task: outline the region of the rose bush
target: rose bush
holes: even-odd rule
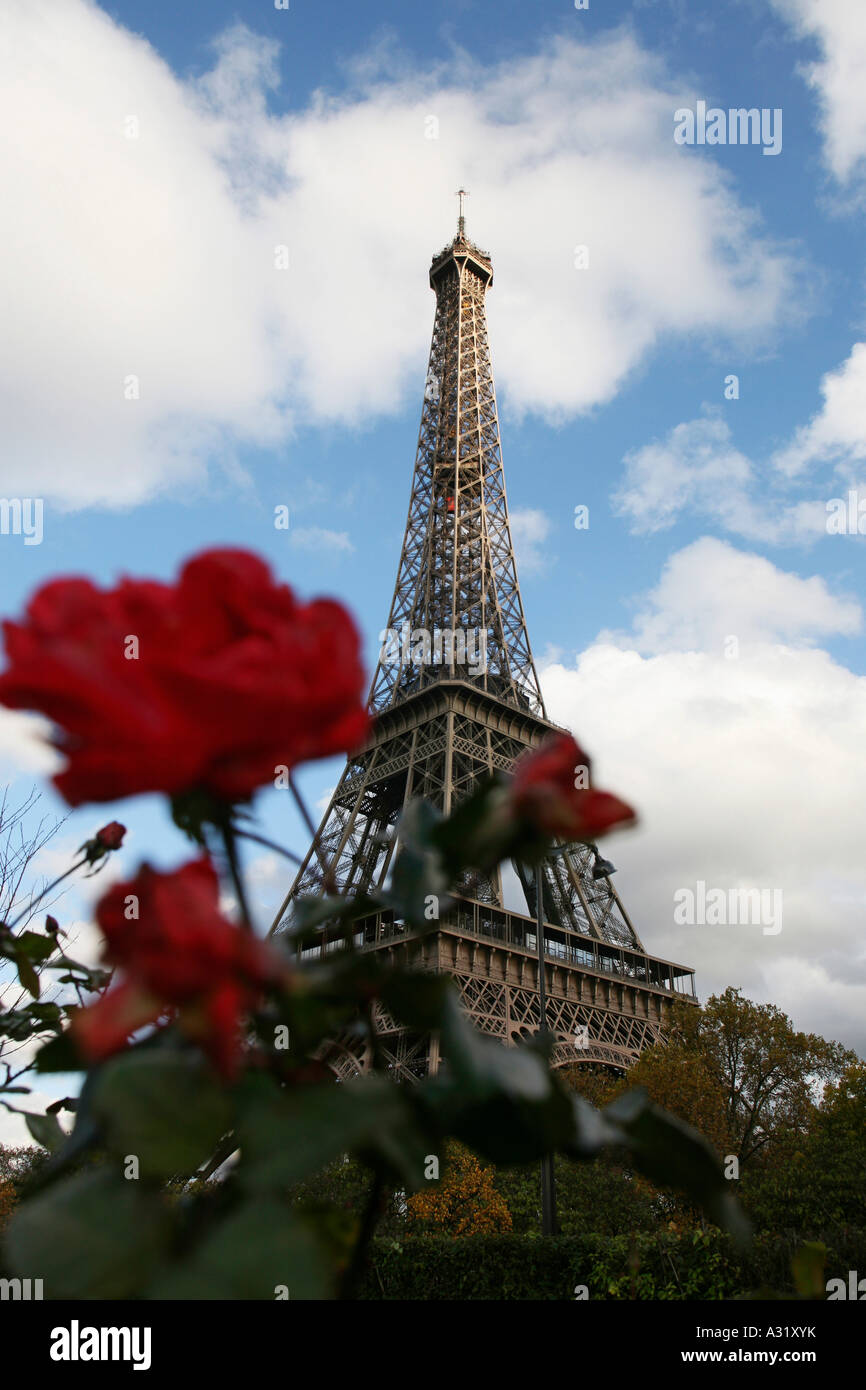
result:
[[[246,836],[264,843],[235,808],[284,766],[352,748],[367,732],[357,631],[345,610],[326,599],[303,605],[252,554],[222,549],[187,562],[175,586],[128,579],[103,592],[85,580],[59,580],[36,593],[23,622],[5,624],[9,667],[0,678],[0,702],[48,715],[67,763],[55,782],[71,805],[158,790],[170,798],[175,820],[212,851],[237,904],[237,924],[219,909],[220,878],[210,852],[170,873],[143,865],[135,876],[112,886],[96,907],[106,966],[121,974],[91,1006],[80,996],[105,990],[108,976],[67,958],[53,917],[42,935],[0,922],[0,960],[12,963],[31,998],[25,1009],[0,1010],[0,1031],[22,1040],[52,1034],[35,1056],[37,1074],[83,1072],[81,1091],[27,1117],[30,1133],[53,1152],[43,1178],[9,1221],[0,1262],[22,1277],[39,1269],[48,1298],[270,1298],[285,1288],[293,1299],[353,1296],[387,1188],[409,1194],[427,1188],[427,1159],[457,1139],[490,1163],[522,1163],[556,1152],[590,1160],[607,1146],[629,1149],[635,1168],[656,1180],[670,1172],[715,1220],[736,1227],[737,1209],[718,1159],[698,1135],[633,1091],[599,1112],[565,1086],[548,1066],[549,1034],[508,1049],[471,1026],[447,977],[395,966],[389,953],[357,950],[360,923],[377,912],[418,936],[438,929],[427,908],[459,894],[477,871],[510,858],[536,864],[554,837],[592,839],[635,817],[624,801],[574,780],[586,757],[570,736],[559,736],[521,761],[513,780],[497,773],[446,817],[428,802],[410,802],[397,824],[393,868],[388,882],[356,896],[345,894],[323,868],[322,893],[294,902],[291,927],[267,945],[254,935],[237,843]],[[285,1194],[347,1152],[366,1164],[371,1176],[368,1198],[347,1247],[327,1219],[292,1210]],[[385,1016],[416,1037],[437,1034],[444,1066],[410,1086],[397,1084],[379,1029]],[[112,821],[81,847],[75,868],[95,871],[123,842],[124,828]],[[367,1073],[337,1085],[322,1076],[337,1039],[364,1055]],[[42,1003],[35,966],[60,970],[76,997]],[[56,1116],[63,1106],[75,1115],[68,1135]],[[222,1171],[217,1191],[205,1178]]]

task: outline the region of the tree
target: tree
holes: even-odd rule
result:
[[[13,804],[7,787],[0,799],[0,974],[0,1092],[15,1092],[15,1084],[27,1069],[33,1042],[45,1035],[46,1029],[38,1027],[54,1015],[55,1006],[44,1000],[32,1006],[40,991],[38,979],[48,955],[54,950],[56,943],[28,931],[40,893],[38,885],[26,883],[35,859],[58,831],[63,821],[50,822],[46,817],[35,818],[39,795],[35,788],[20,802]],[[17,932],[14,938],[5,924],[16,921]]]
[[[731,1141],[725,1090],[717,1071],[709,1057],[696,1048],[686,1045],[683,1035],[674,1034],[668,1045],[661,1044],[646,1050],[630,1070],[627,1079],[619,1079],[616,1094],[632,1086],[644,1086],[653,1101],[665,1107],[698,1130],[713,1146],[720,1155],[730,1152]]]
[[[58,832],[64,819],[36,818],[39,794],[34,790],[18,804],[11,803],[8,787],[0,797],[0,1104],[12,1111],[20,1107],[3,1098],[28,1093],[21,1080],[30,1068],[35,1045],[60,1034],[70,1007],[63,999],[62,985],[72,986],[77,1004],[83,1003],[83,994],[99,988],[109,979],[109,972],[86,967],[69,959],[62,950],[60,926],[51,915],[44,916],[44,931],[33,929],[34,918],[43,916],[49,895],[68,875],[86,866],[92,873],[109,849],[100,839],[108,831],[124,833],[115,822],[81,847],[77,861],[49,885],[32,871],[38,855]],[[56,968],[62,972],[48,991],[44,990],[44,974]],[[30,1130],[41,1143],[53,1123],[46,1128],[43,1117],[36,1118],[43,1123],[40,1135],[28,1119]]]
[[[0,1182],[8,1182],[16,1192],[22,1189],[26,1184],[44,1165],[48,1157],[46,1149],[33,1146],[0,1146]]]
[[[607,1105],[619,1091],[621,1079],[619,1073],[605,1066],[583,1063],[575,1063],[558,1069],[560,1078],[597,1108]]]
[[[828,1083],[820,1102],[811,1115],[807,1131],[779,1135],[771,1150],[748,1169],[741,1193],[752,1220],[762,1229],[794,1229],[814,1238],[831,1228],[846,1225],[866,1229],[866,1064],[859,1061],[847,1067],[837,1083]]]
[[[505,1199],[495,1186],[495,1170],[491,1167],[482,1167],[475,1155],[462,1145],[454,1143],[447,1148],[445,1169],[441,1179],[407,1199],[409,1233],[432,1235],[450,1235],[455,1238],[469,1235],[506,1233],[512,1230],[512,1218]]]
[[[0,1180],[0,1230],[2,1230],[15,1207],[17,1200],[17,1194],[13,1184],[6,1180]]]
[[[738,988],[728,987],[720,996],[711,996],[701,1011],[680,1001],[675,1007],[674,1024],[667,1043],[648,1050],[628,1073],[628,1085],[645,1085],[653,1098],[702,1131],[721,1152],[736,1155],[742,1169],[775,1140],[807,1129],[821,1094],[822,1085],[839,1080],[847,1067],[857,1062],[856,1055],[838,1044],[794,1029],[788,1016],[772,1004],[757,1005],[744,997]]]
[[[40,1170],[48,1160],[49,1155],[45,1149],[34,1147],[9,1147],[0,1145],[0,1231],[7,1222],[30,1178]]]

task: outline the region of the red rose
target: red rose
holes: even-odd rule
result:
[[[240,550],[213,550],[188,561],[175,585],[126,579],[104,592],[85,579],[56,580],[42,587],[31,600],[24,622],[3,624],[9,665],[0,679],[0,704],[43,712],[60,729],[56,742],[68,761],[54,782],[70,805],[111,800],[140,792],[161,791],[174,795],[198,789],[228,801],[248,798],[257,787],[274,780],[277,768],[354,749],[368,731],[357,629],[343,606],[325,598],[302,605],[258,557]]]
[[[613,794],[594,789],[589,783],[590,760],[570,734],[553,734],[536,750],[523,756],[516,765],[511,790],[512,811],[553,837],[593,842],[616,825],[632,822],[637,818],[633,809]]]
[[[96,841],[104,850],[117,850],[121,845],[127,828],[118,822],[113,821],[101,828],[96,835]]]
[[[145,865],[134,880],[114,885],[99,902],[95,917],[105,939],[104,960],[124,970],[125,980],[74,1018],[72,1028],[84,1053],[93,1060],[104,1058],[122,1047],[130,1033],[163,1014],[167,1006],[180,1010],[180,1021],[186,1032],[198,1039],[224,1075],[232,1074],[238,1053],[240,1019],[263,985],[277,979],[286,967],[266,945],[222,916],[218,906],[219,881],[210,860],[206,856],[169,873],[160,873]]]

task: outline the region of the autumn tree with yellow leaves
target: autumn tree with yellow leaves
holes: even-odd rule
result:
[[[438,1180],[431,1180],[429,1187],[411,1196],[407,1203],[407,1216],[410,1233],[421,1235],[448,1235],[454,1238],[482,1234],[500,1234],[512,1231],[512,1217],[505,1199],[495,1187],[495,1170],[491,1167],[483,1167],[473,1153],[462,1144],[448,1145],[443,1173]]]

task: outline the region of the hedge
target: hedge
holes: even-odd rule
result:
[[[574,1300],[577,1286],[586,1286],[589,1299],[624,1300],[708,1300],[731,1299],[752,1294],[796,1297],[790,1259],[803,1242],[797,1236],[757,1235],[750,1249],[740,1253],[722,1232],[721,1231],[607,1237],[590,1234],[542,1239],[525,1235],[473,1236],[457,1239],[445,1237],[411,1237],[402,1241],[374,1239],[369,1264],[357,1297],[369,1300]],[[824,1234],[826,1257],[823,1278],[847,1277],[850,1269],[866,1270],[866,1231],[844,1229]]]

